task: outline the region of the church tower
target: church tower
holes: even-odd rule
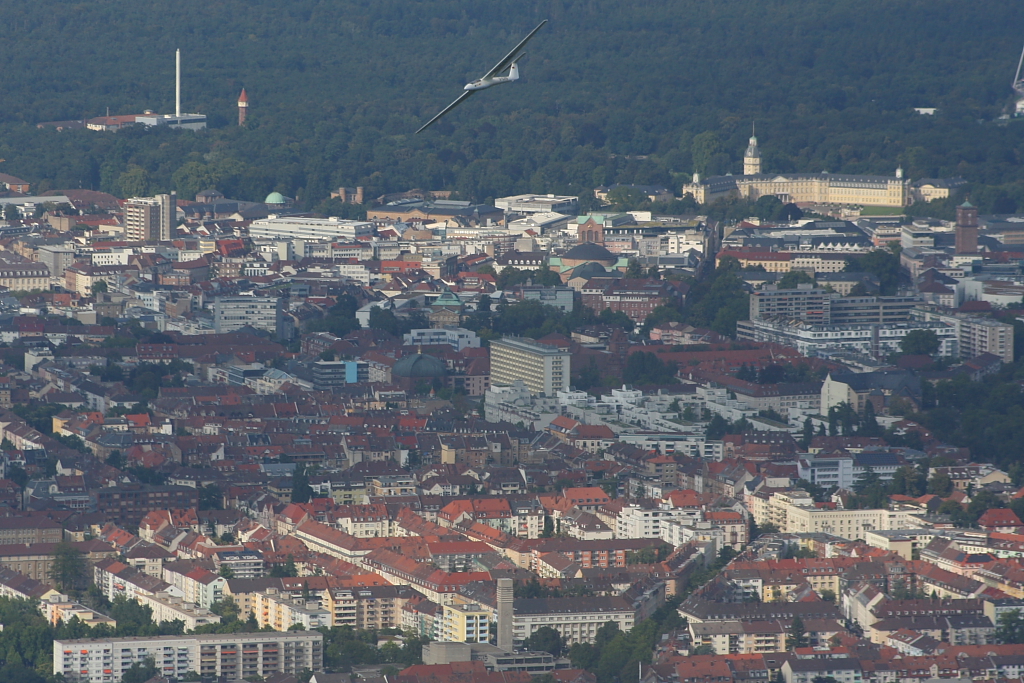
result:
[[[752,135],[749,140],[749,144],[744,156],[744,175],[756,175],[761,173],[761,156],[759,150],[756,136],[752,126]]]
[[[978,209],[966,201],[957,208],[957,220],[955,236],[955,250],[957,254],[978,254]]]
[[[245,126],[248,104],[247,94],[244,87],[240,95],[237,103],[238,109],[238,126]]]

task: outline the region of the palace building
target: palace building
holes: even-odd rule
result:
[[[895,176],[855,175],[825,173],[797,173],[775,174],[762,172],[761,157],[756,136],[752,136],[744,156],[744,174],[740,176],[726,175],[701,179],[699,174],[694,174],[693,181],[682,186],[682,194],[690,193],[701,205],[732,196],[737,196],[752,200],[767,195],[775,196],[785,203],[884,206],[902,207],[911,203],[910,182],[904,178],[901,167],[897,169]]]

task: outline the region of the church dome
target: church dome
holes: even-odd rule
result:
[[[280,205],[284,205],[286,202],[285,197],[279,192],[274,191],[270,193],[266,198],[264,203],[269,205],[271,204]]]
[[[617,261],[617,257],[605,248],[595,243],[587,242],[576,246],[571,249],[562,257],[563,263],[567,261],[573,261],[581,263],[588,262],[607,263],[611,265]]]
[[[597,277],[607,276],[608,272],[605,267],[598,263],[591,261],[577,266],[571,270],[568,279],[585,278],[589,279]]]
[[[402,358],[392,367],[392,376],[411,378],[425,378],[444,377],[446,373],[446,368],[443,362],[434,356],[419,353]]]

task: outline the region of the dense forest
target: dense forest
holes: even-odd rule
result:
[[[1024,26],[1024,4],[993,1],[753,0],[622,3],[609,0],[378,2],[347,0],[130,2],[109,0],[80,3],[42,0],[6,6],[0,53],[0,171],[24,177],[40,189],[93,188],[121,195],[176,190],[186,198],[211,185],[239,199],[259,200],[275,189],[307,206],[339,212],[343,207],[323,202],[337,185],[367,186],[369,196],[418,187],[456,190],[462,197],[483,200],[525,190],[579,193],[608,182],[661,184],[676,188],[693,173],[736,172],[754,120],[768,171],[891,173],[900,163],[911,178],[963,175],[984,210],[1024,208],[1024,121],[997,121],[1013,105],[1010,86]],[[173,110],[174,48],[183,49],[183,109],[209,115],[208,131],[131,130],[114,133],[37,129],[34,123],[120,113]],[[477,77],[543,17],[551,21],[530,44],[521,82],[479,94],[420,136],[411,133],[456,96],[465,82]],[[250,97],[249,126],[236,126],[236,98],[244,85]],[[936,116],[918,116],[912,107],[939,107]]]

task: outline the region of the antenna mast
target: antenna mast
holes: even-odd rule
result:
[[[176,49],[176,71],[175,94],[175,113],[176,117],[181,117],[181,70],[180,49]]]
[[[1012,86],[1015,91],[1019,94],[1024,95],[1024,81],[1021,80],[1021,74],[1022,66],[1024,66],[1024,49],[1023,49],[1019,60],[1017,69]]]

